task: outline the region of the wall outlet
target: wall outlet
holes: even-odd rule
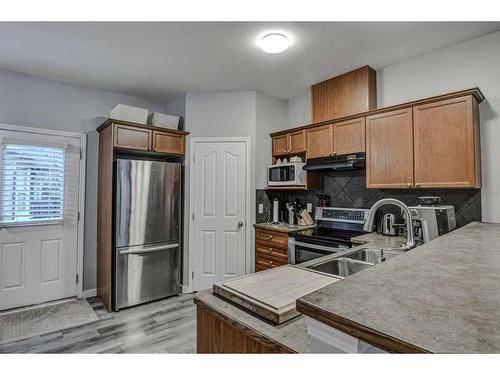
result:
[[[307,212],[312,213],[312,203],[307,203]]]
[[[258,213],[261,214],[263,213],[263,204],[259,204],[258,207]]]

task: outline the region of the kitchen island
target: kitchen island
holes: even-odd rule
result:
[[[472,223],[455,231],[380,264],[369,268],[303,297],[297,301],[297,309],[304,314],[280,325],[274,325],[206,291],[198,293],[195,299],[199,312],[207,313],[213,320],[203,320],[207,315],[198,316],[198,349],[202,352],[267,352],[304,353],[311,352],[311,339],[307,331],[306,318],[323,323],[326,328],[339,331],[388,352],[457,353],[500,353],[500,224]],[[358,247],[379,247],[392,246],[397,242],[402,242],[401,238],[385,237],[371,233],[356,239],[360,242],[368,242]],[[223,322],[236,331],[229,333],[220,331]],[[230,346],[243,338],[252,340],[243,345]],[[223,350],[219,350],[221,341],[225,343]],[[212,332],[219,329],[218,336]],[[317,261],[324,262],[325,256]]]
[[[194,300],[197,305],[197,353],[309,353],[311,349],[311,344],[306,325],[304,316],[299,316],[282,324],[276,325],[232,303],[213,294],[212,290],[205,290],[197,293]],[[360,247],[366,245],[378,247],[392,247],[401,245],[405,239],[401,237],[388,237],[372,233],[368,233],[352,239]],[[309,264],[328,259],[332,256],[326,256],[307,263]]]
[[[457,353],[500,353],[500,225],[475,222],[379,265],[372,267],[334,284],[323,288],[297,300],[297,310],[314,319],[388,352]]]

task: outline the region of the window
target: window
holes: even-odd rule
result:
[[[45,221],[62,221],[64,217],[64,197],[66,149],[62,147],[52,147],[27,144],[7,143],[3,142],[1,169],[1,179],[0,224],[27,224]]]

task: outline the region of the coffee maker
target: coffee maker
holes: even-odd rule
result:
[[[419,205],[409,207],[412,216],[413,226],[417,240],[425,243],[452,231],[456,228],[456,219],[454,207],[450,205],[437,205],[440,201],[440,197],[418,197]]]

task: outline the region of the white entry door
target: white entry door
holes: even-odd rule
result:
[[[194,141],[194,165],[190,168],[194,168],[193,179],[189,182],[194,185],[192,207],[194,273],[194,290],[201,290],[211,287],[213,283],[245,274],[246,257],[246,233],[247,179],[247,153],[246,142],[240,141],[218,142],[219,141],[201,142]]]
[[[78,219],[80,164],[80,139],[69,137],[0,130],[0,310],[35,304],[77,295],[77,280]]]

